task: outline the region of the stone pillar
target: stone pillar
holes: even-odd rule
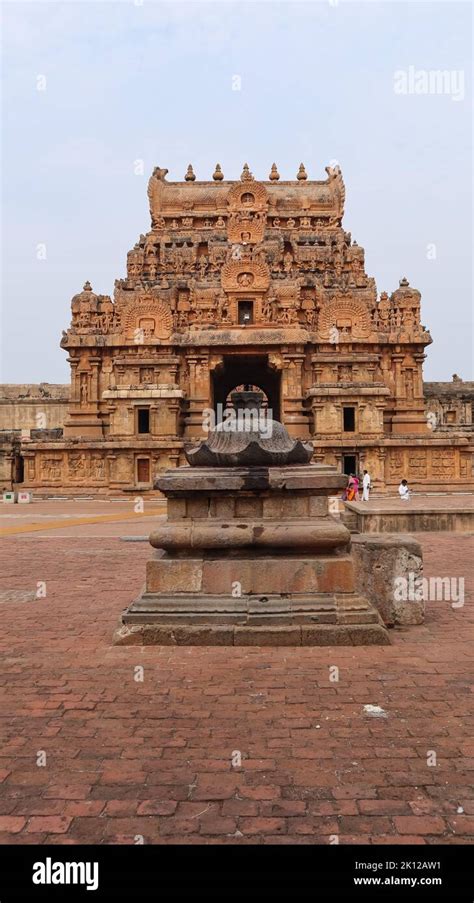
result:
[[[394,358],[396,365],[396,390],[397,394],[394,415],[392,419],[392,433],[396,435],[419,434],[425,435],[429,433],[429,429],[424,410],[423,386],[421,377],[424,354],[413,354],[415,365],[410,365],[402,372],[401,365],[404,355],[398,353]],[[413,377],[413,397],[407,398],[404,376],[407,370],[411,370]]]
[[[308,414],[304,406],[302,379],[305,356],[303,352],[298,350],[283,354],[282,417],[282,421],[285,425],[291,437],[304,440],[310,438],[309,421]]]
[[[189,407],[186,413],[185,430],[185,438],[204,438],[203,427],[203,409],[210,406],[210,383],[209,360],[207,354],[203,354],[193,353],[187,357],[189,372]]]
[[[99,387],[99,371],[101,359],[91,357],[90,360],[91,368],[92,368],[90,380],[90,398],[91,402],[97,402],[100,400]]]

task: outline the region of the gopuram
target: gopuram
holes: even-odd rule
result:
[[[356,590],[356,578],[349,529],[329,513],[328,498],[343,487],[346,479],[331,466],[310,463],[313,456],[313,443],[291,438],[284,426],[263,412],[263,392],[233,392],[231,400],[236,416],[230,427],[226,420],[210,431],[207,439],[185,449],[189,466],[171,469],[157,481],[167,500],[167,519],[150,536],[150,544],[157,550],[147,565],[145,591],[126,610],[114,638],[116,644],[203,645],[358,645],[390,643],[388,633],[376,608]]]
[[[96,294],[89,283],[72,300],[72,322],[61,341],[71,366],[71,390],[62,435],[34,432],[21,448],[23,487],[64,493],[81,491],[110,493],[152,490],[154,478],[170,468],[185,464],[184,443],[203,438],[203,425],[212,411],[224,410],[233,390],[246,385],[259,388],[274,419],[283,423],[291,437],[314,443],[313,462],[333,466],[343,473],[369,471],[377,492],[392,491],[404,476],[414,489],[427,490],[449,483],[450,490],[472,488],[472,433],[460,427],[444,430],[427,418],[421,368],[431,336],[420,320],[420,294],[404,277],[394,292],[377,294],[374,279],[366,275],[363,250],[342,227],[345,191],[340,167],[326,167],[327,179],[312,182],[301,163],[295,181],[282,181],[274,163],[266,181],[256,180],[246,164],[238,181],[227,181],[218,164],[211,181],[198,181],[190,164],[182,182],[168,182],[166,169],[156,167],[147,185],[152,225],[127,254],[127,276],[116,281],[114,297]]]

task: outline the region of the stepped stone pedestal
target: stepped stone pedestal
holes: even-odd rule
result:
[[[389,644],[388,633],[374,607],[357,592],[349,531],[338,519],[328,515],[328,496],[338,494],[347,480],[332,468],[324,465],[290,464],[282,466],[213,466],[183,467],[167,472],[156,483],[169,502],[167,520],[150,535],[150,544],[157,550],[147,565],[145,590],[126,610],[113,640],[118,644],[239,645],[344,645]]]

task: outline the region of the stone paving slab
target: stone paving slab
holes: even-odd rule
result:
[[[25,534],[3,538],[0,591],[18,594],[2,604],[1,667],[0,841],[11,843],[138,843],[291,843],[364,843],[472,843],[474,836],[472,677],[472,538],[463,534],[422,534],[426,575],[466,577],[466,603],[456,610],[447,602],[428,602],[425,625],[391,631],[393,646],[296,648],[114,647],[110,642],[121,611],[140,590],[150,550],[146,543],[120,543],[125,524],[102,524],[102,537],[83,534],[97,525],[47,533]],[[366,705],[383,708],[382,717],[364,709]]]

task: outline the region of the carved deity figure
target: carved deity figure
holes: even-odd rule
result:
[[[413,373],[412,370],[407,370],[405,376],[405,394],[407,399],[412,399],[414,395]]]
[[[84,476],[86,468],[86,457],[84,453],[79,455],[70,456],[68,463],[69,472],[75,477],[80,478]]]
[[[114,307],[110,298],[105,297],[100,300],[100,327],[103,334],[107,334],[112,327],[114,314]]]
[[[380,300],[375,309],[374,316],[375,325],[382,330],[388,329],[390,320],[390,302],[387,293],[383,292],[380,297]]]
[[[140,373],[140,382],[145,384],[149,384],[153,382],[154,377],[154,373],[152,368],[143,368]]]
[[[274,313],[274,309],[275,297],[270,297],[265,300],[262,306],[262,316],[264,321],[268,322],[272,322]]]
[[[105,475],[105,463],[103,458],[98,456],[94,456],[91,460],[91,478],[98,480],[103,480]]]
[[[86,300],[80,302],[78,321],[78,327],[83,328],[90,327],[92,324],[93,317],[90,303]]]
[[[229,318],[228,305],[228,301],[227,297],[224,293],[220,293],[217,302],[217,317],[220,322],[227,322]]]
[[[141,269],[139,260],[137,259],[136,255],[129,255],[127,262],[127,274],[129,278],[133,278],[137,277],[140,273],[140,269]]]
[[[339,369],[339,381],[344,382],[350,382],[352,377],[352,368],[349,366],[341,366]]]
[[[53,458],[47,459],[42,460],[42,466],[43,478],[47,480],[59,480],[61,477],[61,460]]]
[[[248,287],[253,284],[254,278],[253,274],[245,272],[238,275],[237,280],[238,284],[244,287]]]
[[[86,404],[88,401],[88,379],[87,374],[81,374],[80,381],[80,400],[81,404]]]
[[[284,270],[287,274],[291,273],[293,265],[293,257],[291,253],[292,252],[286,251],[283,257],[283,262]]]
[[[281,308],[279,314],[278,321],[283,324],[292,324],[298,322],[298,318],[296,310],[291,307],[289,308]]]
[[[412,329],[415,324],[415,317],[414,312],[410,307],[404,311],[403,322],[405,329]]]

